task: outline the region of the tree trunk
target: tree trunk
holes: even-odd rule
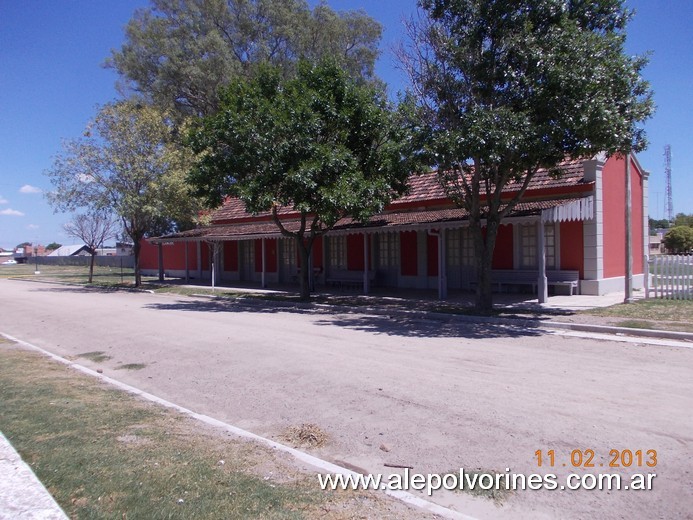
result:
[[[309,272],[311,268],[309,260],[313,242],[313,236],[306,242],[302,236],[296,236],[297,244],[300,257],[300,300],[305,301],[310,300],[310,283]]]
[[[140,259],[141,245],[141,238],[138,238],[133,241],[134,242],[133,247],[134,262],[135,282],[135,287],[141,287]]]
[[[499,224],[496,219],[488,219],[487,222],[485,237],[480,221],[470,221],[470,229],[473,237],[476,263],[477,273],[477,284],[475,304],[476,310],[483,315],[490,315],[493,311],[492,276],[491,274],[493,255]]]
[[[96,255],[96,251],[95,248],[91,255],[89,271],[89,275],[88,282],[90,285],[93,281],[93,276],[95,261]]]

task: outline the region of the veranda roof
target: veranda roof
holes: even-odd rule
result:
[[[340,219],[329,234],[337,234],[390,232],[405,229],[456,227],[464,225],[470,215],[462,207],[415,211],[393,211],[375,215],[367,223],[359,222],[349,218]],[[282,234],[276,224],[271,220],[212,225],[151,239],[153,243],[184,241],[233,241],[263,238],[281,238]],[[593,218],[593,198],[591,196],[565,199],[544,200],[523,202],[514,207],[509,216],[513,217],[536,216],[541,215],[543,222],[559,222],[573,220],[587,220]],[[300,230],[300,221],[296,219],[282,219],[282,223],[288,231],[293,232]]]

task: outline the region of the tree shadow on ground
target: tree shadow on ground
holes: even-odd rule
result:
[[[63,285],[65,286],[53,287],[46,287],[34,288],[29,291],[34,292],[66,293],[77,293],[92,292],[105,293],[128,292],[137,292],[141,293],[145,291],[139,289],[113,286],[87,285]]]
[[[456,338],[479,339],[533,337],[540,336],[544,333],[533,324],[525,321],[516,325],[509,325],[491,320],[473,319],[468,318],[463,320],[453,316],[446,320],[427,318],[379,315],[367,315],[347,316],[342,315],[327,319],[317,320],[316,325],[335,326],[382,335],[423,338]]]
[[[391,336],[411,337],[488,339],[493,338],[534,337],[540,336],[544,333],[539,327],[539,317],[518,316],[517,323],[506,323],[514,319],[505,319],[503,324],[495,319],[467,315],[441,314],[432,315],[425,312],[414,312],[410,315],[403,315],[400,309],[393,309],[391,315],[386,309],[376,314],[365,308],[265,300],[250,298],[218,298],[214,299],[186,298],[163,303],[157,302],[145,304],[144,308],[163,311],[179,311],[213,313],[226,313],[271,314],[286,313],[317,316],[313,323],[320,326],[332,326]],[[33,290],[44,292],[60,292],[75,293],[87,291],[109,293],[128,289],[92,286],[86,287],[62,286],[64,287],[37,288]]]
[[[376,334],[407,337],[420,337],[497,338],[540,336],[543,332],[539,329],[536,320],[523,319],[516,325],[501,324],[491,319],[455,316],[431,318],[422,312],[411,316],[404,316],[398,313],[388,314],[370,314],[366,309],[325,307],[306,304],[300,306],[293,304],[280,304],[259,300],[250,302],[235,300],[212,300],[208,301],[194,300],[178,300],[170,303],[153,303],[145,305],[145,308],[166,311],[183,311],[198,312],[268,314],[289,313],[317,316],[314,324],[321,326],[330,326],[353,329]]]

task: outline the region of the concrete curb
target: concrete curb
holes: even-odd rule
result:
[[[31,469],[21,458],[4,435],[0,431],[0,475],[2,475],[2,484],[0,488],[0,518],[18,518],[30,520],[64,520],[68,518],[54,499],[39,480]]]
[[[480,323],[532,329],[545,328],[595,333],[678,340],[683,341],[693,341],[693,333],[650,329],[645,329],[577,323],[571,323],[537,319],[491,317],[415,310],[411,311],[399,309],[382,309],[368,306],[364,307],[345,306],[326,304],[291,302],[285,302],[268,299],[256,298],[225,298],[221,295],[192,294],[193,297],[211,299],[222,299],[240,304],[257,305],[271,305],[282,308],[291,308],[339,311],[347,313],[354,313],[442,321],[457,321],[469,323]]]

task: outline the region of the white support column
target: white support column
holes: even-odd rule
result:
[[[369,235],[365,233],[363,234],[364,244],[364,266],[363,287],[363,291],[364,295],[369,294],[370,287],[369,278],[369,263],[370,258],[369,249]]]
[[[584,247],[583,251],[584,271],[584,279],[580,283],[580,294],[598,295],[603,293],[602,282],[604,275],[604,242],[603,238],[604,228],[603,203],[603,190],[602,185],[603,167],[606,161],[606,157],[598,157],[592,160],[584,161],[584,177],[586,182],[594,182],[594,219],[583,221],[583,235]]]
[[[545,240],[544,231],[544,223],[541,214],[540,215],[537,224],[537,243],[538,285],[537,283],[538,291],[538,303],[546,303],[548,300],[548,292],[546,272]]]
[[[216,257],[215,259],[216,251],[216,243],[212,242],[211,245],[210,255],[211,265],[211,274],[210,272],[212,290],[214,293],[216,281],[215,271],[216,265]]]
[[[625,159],[625,195],[626,199],[625,204],[625,225],[626,229],[625,246],[625,282],[624,290],[625,292],[624,303],[633,303],[633,271],[632,230],[632,190],[631,167],[631,158],[630,154],[626,154]]]
[[[263,289],[266,288],[266,239],[262,237],[261,242],[262,265],[261,282],[261,286]]]
[[[445,229],[441,229],[438,233],[438,291],[439,299],[443,300],[447,298],[447,284],[446,261],[446,250]]]
[[[189,280],[189,268],[188,253],[188,249],[189,243],[187,242],[183,242],[184,246],[185,266],[185,282],[187,283]]]

